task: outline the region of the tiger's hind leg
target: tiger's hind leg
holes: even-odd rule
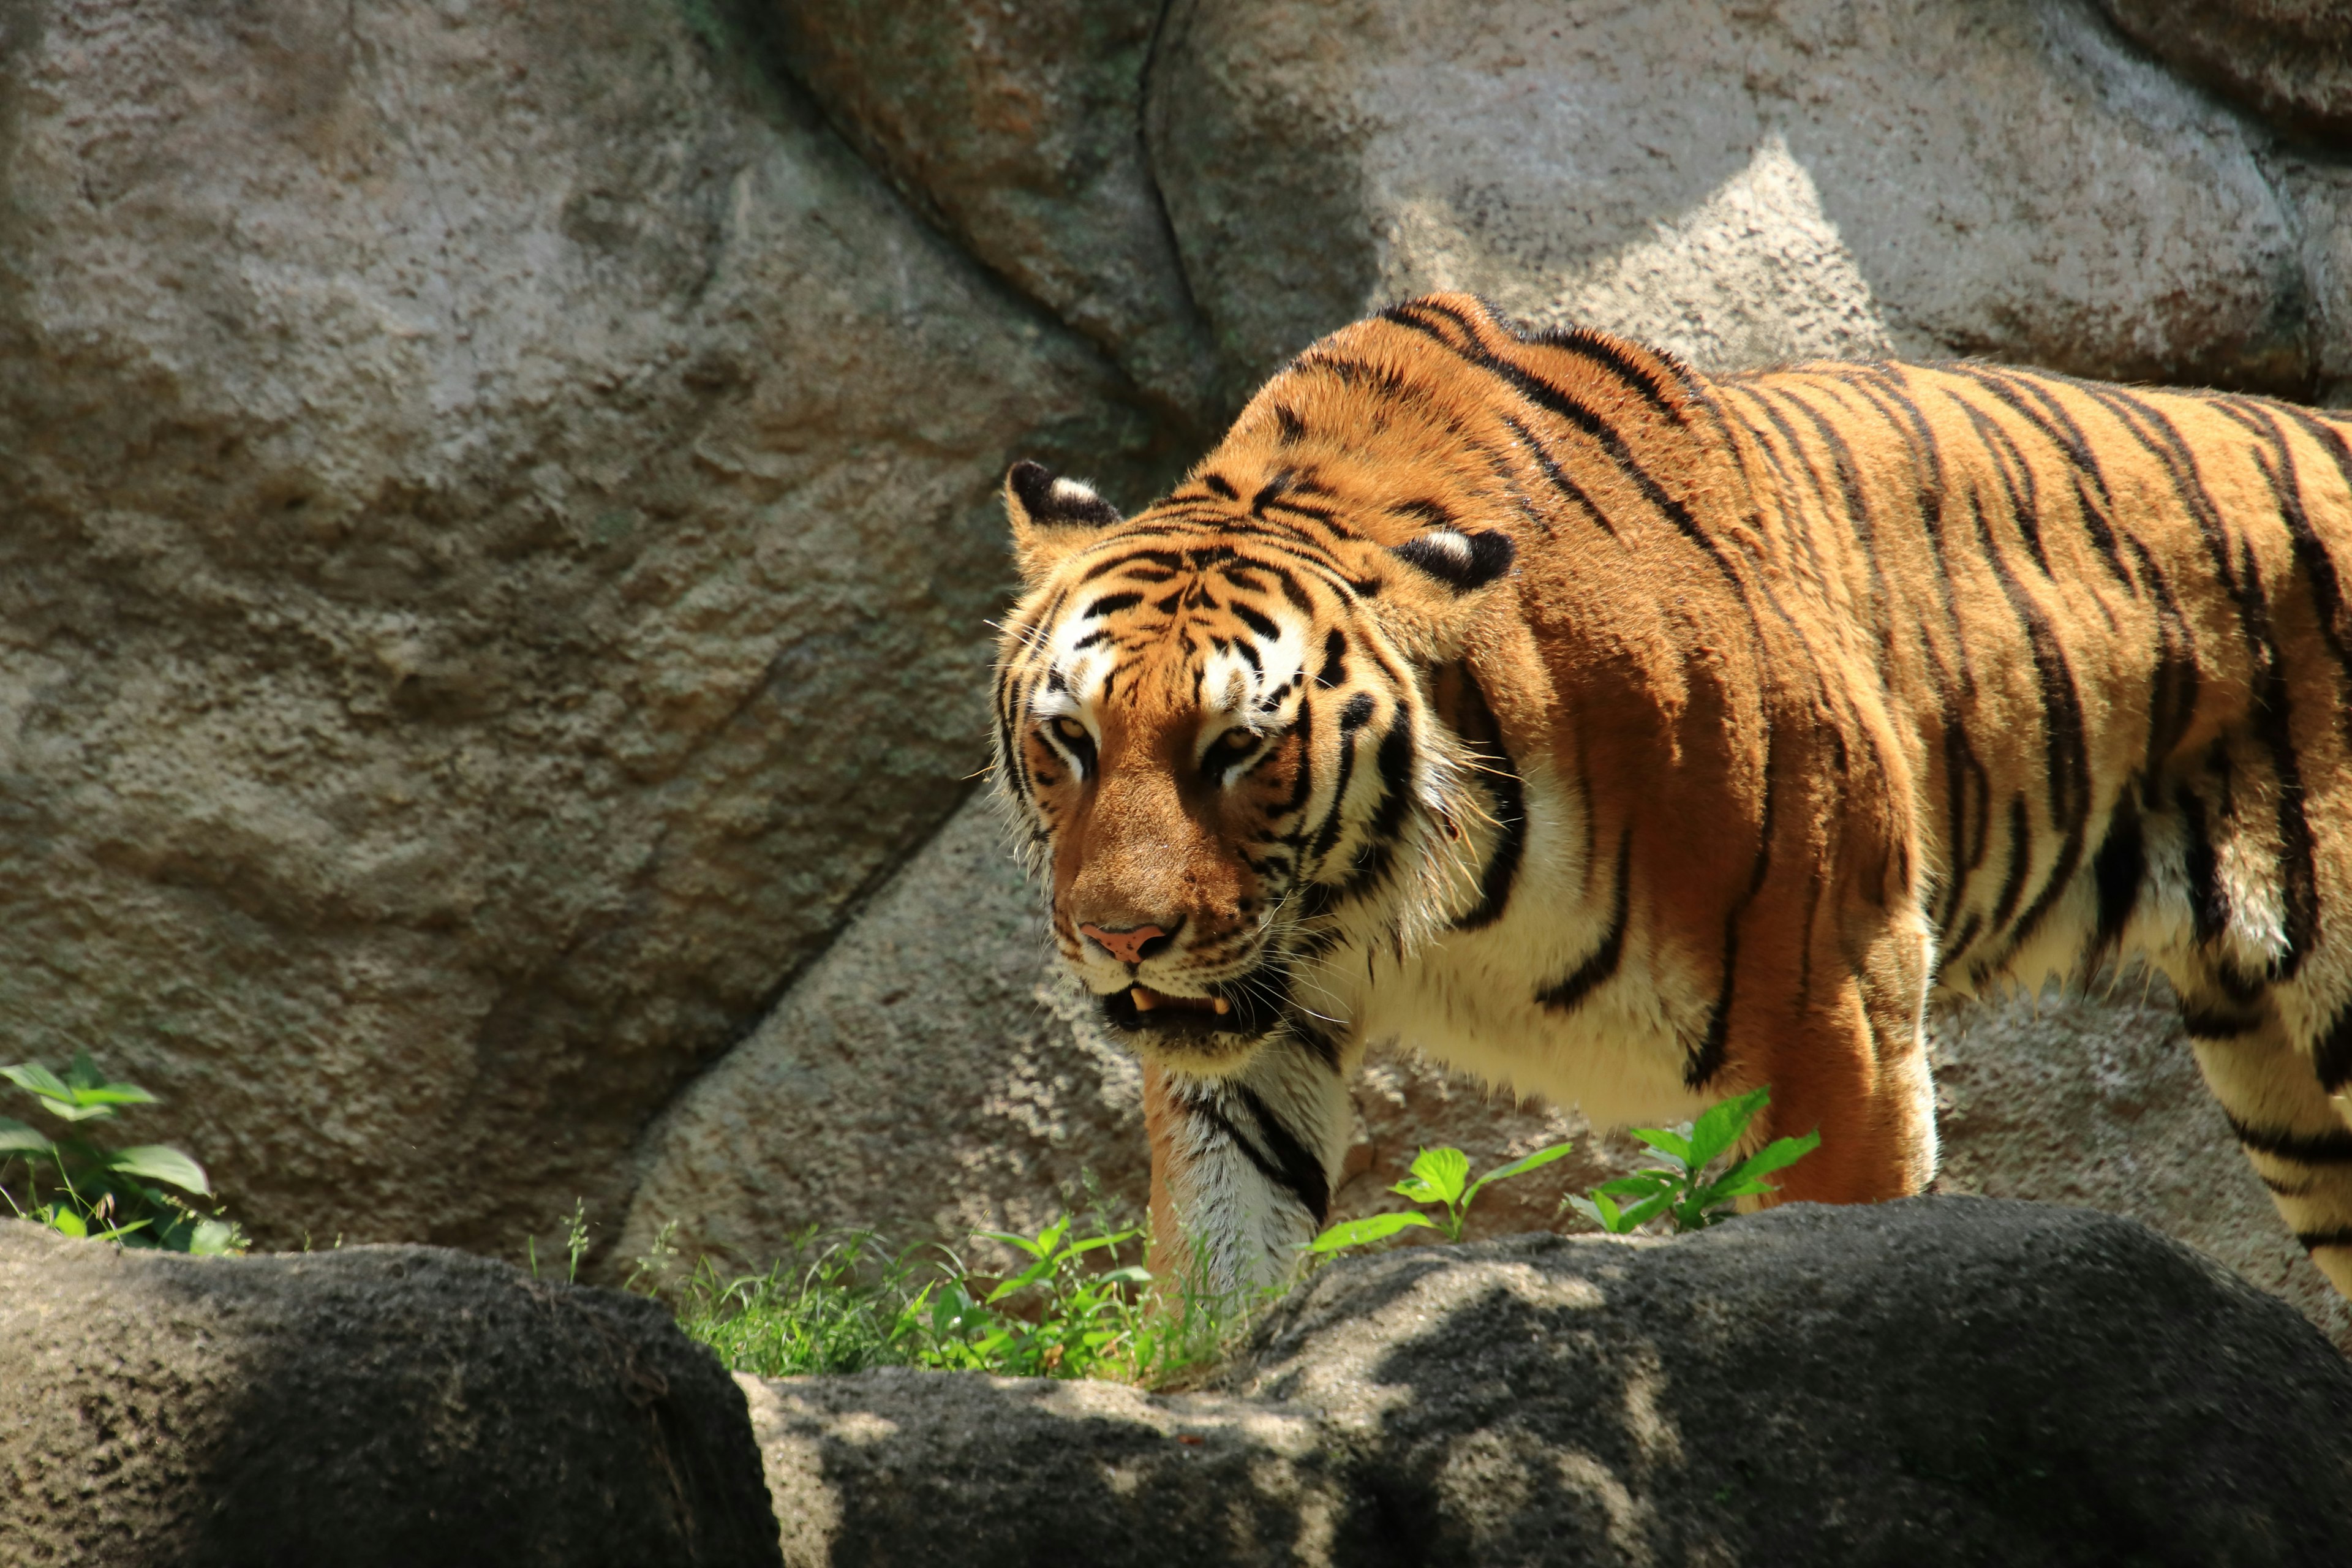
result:
[[[2221,1103],[2242,1148],[2287,1225],[2338,1292],[2352,1299],[2352,1133],[2342,1101],[2326,1092],[2310,1054],[2294,1045],[2273,1002],[2263,997],[2246,1006],[2190,1001],[2185,1007],[2194,1051],[2206,1083]]]

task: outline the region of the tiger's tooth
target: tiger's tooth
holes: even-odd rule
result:
[[[1231,1013],[1231,1004],[1225,999],[1222,997],[1217,997],[1213,999],[1214,1012],[1218,1015],[1222,1016]]]
[[[1131,989],[1131,1000],[1139,1012],[1148,1012],[1153,1010],[1158,1005],[1156,996],[1145,988],[1138,986]]]

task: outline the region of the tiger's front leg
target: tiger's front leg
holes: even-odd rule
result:
[[[1151,1271],[1164,1284],[1220,1294],[1286,1283],[1302,1261],[1300,1250],[1328,1222],[1331,1189],[1353,1122],[1345,1061],[1334,1063],[1297,1039],[1269,1039],[1239,1073],[1217,1078],[1194,1076],[1146,1060],[1143,1068],[1144,1108],[1151,1156]]]

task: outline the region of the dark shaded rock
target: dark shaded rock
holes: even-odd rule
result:
[[[656,1304],[609,1291],[536,1282],[503,1264],[431,1248],[395,1246],[238,1259],[189,1259],[60,1238],[26,1224],[0,1224],[0,1553],[12,1565],[381,1564],[384,1565],[772,1564],[778,1547],[740,1394],[713,1357],[685,1339]]]
[[[1066,0],[980,6],[956,0],[775,0],[786,60],[845,133],[902,193],[992,268],[1106,349],[1146,388],[1196,420],[1214,420],[1207,347],[1146,162],[1141,121],[1144,74],[1162,6],[1160,0]]]
[[[1992,1199],[1931,1197],[1852,1210],[1794,1205],[1665,1244],[1544,1236],[1343,1261],[1317,1276],[1271,1315],[1213,1393],[1173,1397],[892,1373],[755,1384],[751,1402],[790,1562],[1025,1562],[1076,1541],[1071,1558],[1103,1563],[1493,1563],[2317,1564],[2352,1561],[2352,1368],[2294,1311],[2144,1226],[2084,1211]]]
[[[2352,135],[2352,11],[2339,0],[2100,0],[2101,6],[2124,33],[2184,74],[2248,105],[2288,131],[2324,136]]]

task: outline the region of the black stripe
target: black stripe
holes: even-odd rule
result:
[[[1613,538],[1616,532],[1603,511],[1586,491],[1560,467],[1538,437],[1514,416],[1505,413],[1499,416],[1501,422],[1534,461],[1548,481],[1556,490],[1584,510],[1604,532]],[[1549,525],[1547,521],[1541,524],[1549,532]]]
[[[1227,606],[1236,617],[1243,621],[1259,637],[1271,640],[1279,640],[1280,627],[1268,617],[1248,605],[1236,601]]]
[[[2259,1013],[2250,1014],[2220,1007],[2183,1003],[2181,1012],[2185,1031],[2191,1038],[2220,1042],[2241,1038],[2260,1029],[2265,1022],[2265,1016]]]
[[[1506,382],[1531,402],[1568,422],[1596,440],[1614,465],[1677,530],[1704,551],[1728,582],[1738,585],[1738,574],[1716,542],[1702,530],[1686,506],[1670,494],[1635,457],[1621,434],[1600,416],[1537,374],[1488,351],[1477,339],[1470,324],[1453,310],[1421,300],[1410,309],[1399,306],[1382,313],[1386,319],[1426,335],[1475,366]],[[1423,310],[1454,322],[1469,335],[1468,344],[1452,343],[1444,333],[1412,313]]]
[[[1252,1111],[1273,1151],[1270,1154],[1244,1134],[1218,1104],[1207,1100],[1192,1102],[1192,1109],[1241,1152],[1268,1183],[1290,1192],[1320,1227],[1328,1213],[1328,1187],[1319,1164],[1314,1164],[1311,1171],[1293,1169],[1292,1161],[1306,1154],[1302,1145],[1267,1114],[1262,1101],[1251,1091],[1236,1087],[1231,1091]]]
[[[2009,837],[2009,863],[1990,922],[1995,931],[2004,929],[2021,897],[2031,859],[2031,839],[2027,807],[2022,796],[2012,796]]]
[[[1547,327],[1528,334],[1516,322],[1498,317],[1496,322],[1521,341],[1564,351],[1601,365],[1642,395],[1645,401],[1677,425],[1685,423],[1685,411],[1666,395],[1663,384],[1624,353],[1624,346],[1588,327]],[[1691,380],[1675,363],[1661,354],[1660,359],[1675,371],[1685,392],[1692,390]]]
[[[1686,1087],[1696,1089],[1711,1081],[1721,1069],[1727,1051],[1729,1019],[1738,974],[1740,921],[1761,890],[1769,873],[1777,797],[1772,738],[1768,732],[1763,769],[1765,788],[1758,832],[1759,847],[1748,888],[1725,913],[1721,985],[1711,1014],[1707,1031],[1685,1065],[1684,1078]],[[1865,1020],[1874,1040],[1878,1026],[1865,1005]]]
[[[2183,865],[2190,886],[2193,936],[2200,947],[2211,944],[2227,927],[2230,917],[2227,891],[2218,878],[2218,859],[2202,797],[2184,783],[2175,794],[2187,840]],[[2223,762],[2223,788],[2227,787],[2226,763],[2216,745],[2214,756]]]
[[[2134,910],[2147,867],[2141,818],[2128,794],[2115,807],[2105,836],[2093,859],[2092,869],[2097,895],[2097,914],[2092,950],[2094,963],[2116,946]]]
[[[1631,827],[1622,832],[1614,880],[1610,924],[1598,947],[1575,971],[1559,982],[1537,993],[1536,1000],[1548,1009],[1565,1013],[1578,1007],[1592,991],[1613,976],[1622,958],[1629,917],[1630,899]]]
[[[1493,802],[1490,815],[1497,828],[1497,841],[1481,876],[1479,904],[1453,924],[1456,931],[1482,930],[1501,917],[1507,908],[1524,853],[1527,820],[1524,784],[1506,746],[1480,686],[1465,664],[1461,670],[1465,698],[1471,706],[1465,716],[1469,729],[1465,735],[1483,783]]]
[[[2326,1230],[2296,1233],[2296,1240],[2309,1252],[2324,1247],[2352,1247],[2352,1226]]]
[[[1381,739],[1375,755],[1375,765],[1385,794],[1366,828],[1364,843],[1358,848],[1344,891],[1358,894],[1385,872],[1391,859],[1395,838],[1412,803],[1412,772],[1414,752],[1410,724],[1401,718]]]
[[[1329,1205],[1328,1177],[1321,1161],[1274,1115],[1262,1098],[1245,1085],[1234,1084],[1232,1090],[1250,1114],[1280,1171],[1275,1179],[1295,1194],[1320,1226],[1328,1216]]]
[[[2352,1005],[2339,1012],[2314,1043],[2313,1051],[2314,1066],[2323,1089],[2331,1095],[2342,1092],[2347,1084],[2352,1084]]]
[[[2233,1131],[2242,1147],[2268,1155],[2317,1167],[2352,1163],[2352,1129],[2338,1127],[2313,1134],[2297,1133],[2286,1129],[2252,1126],[2225,1111]]]
[[[2262,592],[2259,567],[2248,544],[2242,567],[2249,585],[2250,635],[2267,656],[2262,699],[2256,705],[2252,728],[2270,753],[2275,782],[2275,818],[2282,858],[2278,868],[2287,952],[2271,967],[2273,979],[2292,978],[2317,937],[2316,847],[2305,809],[2298,753],[2292,738],[2292,695],[2284,658],[2273,638],[2267,601]]]

